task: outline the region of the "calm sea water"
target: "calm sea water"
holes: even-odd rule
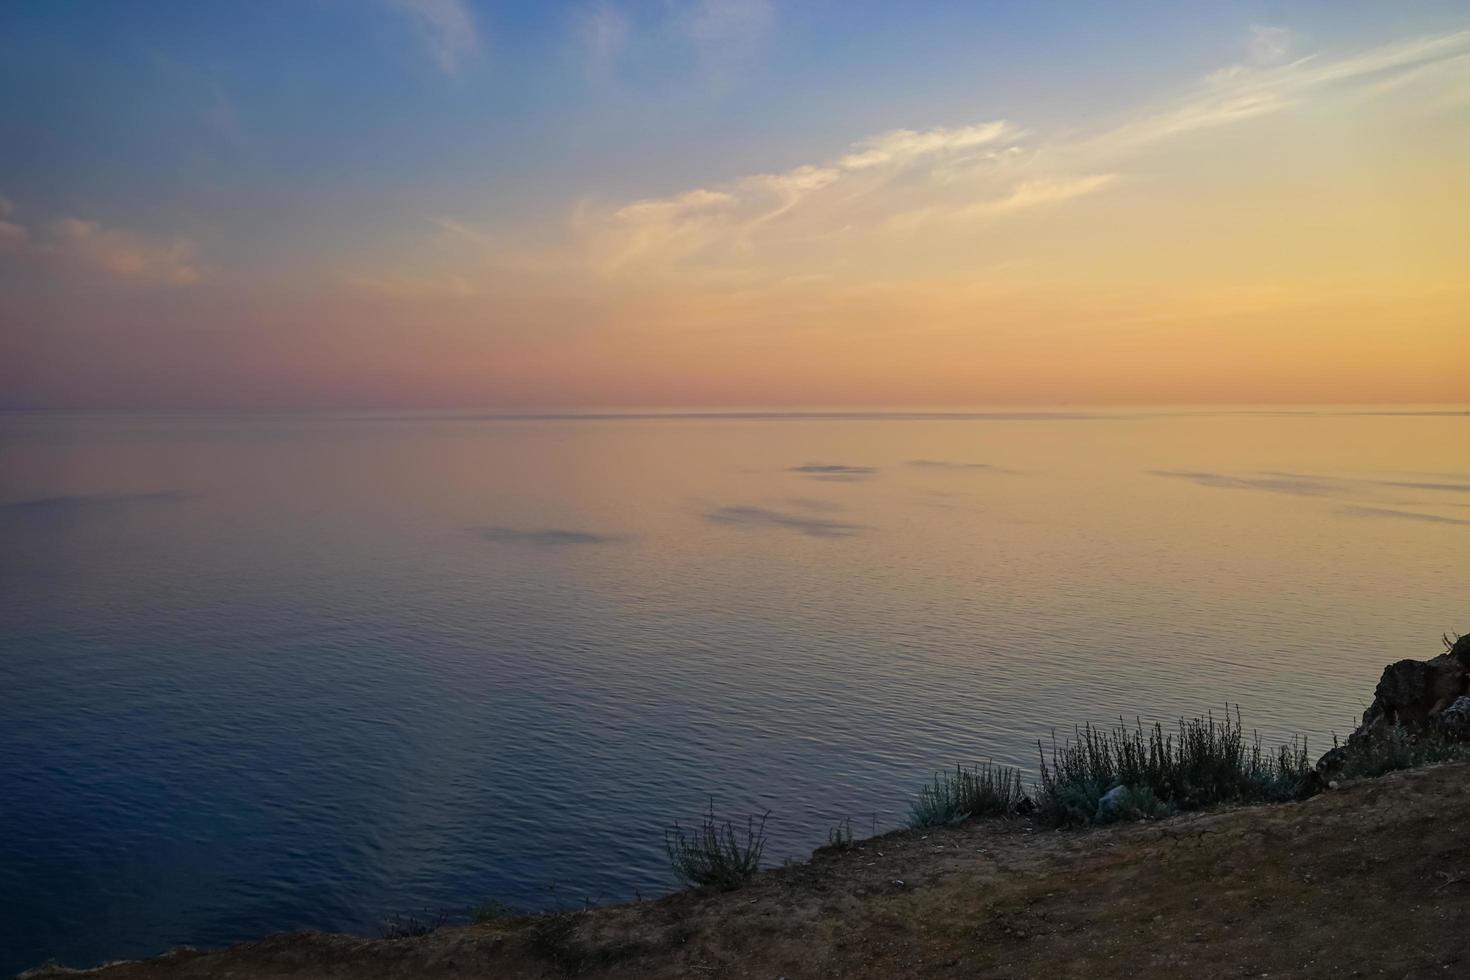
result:
[[[289,927],[365,931],[391,912],[463,908],[489,897],[530,909],[650,896],[670,888],[660,828],[713,806],[731,817],[770,808],[770,861],[807,853],[846,817],[862,832],[897,826],[915,789],[933,768],[988,758],[1032,766],[1038,738],[1087,720],[1171,718],[1232,702],[1269,738],[1305,733],[1317,748],[1353,725],[1385,661],[1437,653],[1440,631],[1470,628],[1470,413],[1355,412],[1146,412],[502,419],[466,416],[0,415],[0,973],[56,957],[72,965],[246,939]]]

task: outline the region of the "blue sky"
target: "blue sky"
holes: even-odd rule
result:
[[[288,0],[121,3],[49,0],[9,4],[0,18],[0,183],[7,197],[49,212],[86,211],[129,225],[198,228],[223,218],[247,241],[288,222],[310,243],[325,219],[344,231],[441,211],[489,219],[526,214],[589,188],[613,198],[657,195],[690,170],[712,180],[795,164],[875,131],[961,124],[979,118],[1016,117],[1042,124],[1119,111],[1205,64],[1236,59],[1248,25],[1288,23],[1304,42],[1339,45],[1442,28],[1468,16],[1465,4],[1283,3],[810,2],[806,3],[523,3],[465,0],[468,29],[436,25],[433,11],[457,4],[384,0]]]

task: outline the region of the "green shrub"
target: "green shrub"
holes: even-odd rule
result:
[[[911,806],[909,826],[916,828],[951,825],[973,817],[1016,815],[1024,806],[1026,798],[1018,769],[986,763],[969,769],[958,765],[953,772],[939,772],[920,791],[919,798]]]
[[[1134,798],[1133,811],[1155,814],[1197,809],[1222,803],[1273,802],[1304,798],[1313,792],[1312,770],[1304,741],[1267,752],[1257,735],[1246,739],[1238,714],[1232,719],[1228,710],[1223,720],[1206,719],[1180,720],[1177,733],[1166,734],[1160,724],[1147,729],[1139,723],[1131,728],[1122,723],[1108,730],[1085,726],[1067,744],[1053,744],[1050,763],[1043,750],[1034,802],[1039,820],[1059,826],[1096,822],[1099,802],[1112,789],[1123,785]]]
[[[743,839],[728,820],[721,824],[715,820],[712,803],[698,830],[686,835],[677,822],[665,832],[665,845],[671,866],[678,877],[687,884],[728,889],[739,887],[757,873],[763,851],[767,842],[765,827],[769,811],[758,817],[749,817]]]
[[[1395,725],[1386,729],[1368,733],[1350,741],[1342,755],[1342,762],[1336,773],[1341,778],[1348,779],[1376,777],[1394,771],[1446,761],[1470,758],[1470,743],[1452,741],[1432,732],[1415,734],[1400,726]]]

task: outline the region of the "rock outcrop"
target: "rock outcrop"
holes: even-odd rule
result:
[[[1360,725],[1348,738],[1346,744],[1332,749],[1315,765],[1320,778],[1329,779],[1339,771],[1350,752],[1363,741],[1397,730],[1411,737],[1431,734],[1458,740],[1470,740],[1470,634],[1451,639],[1445,637],[1446,652],[1429,660],[1402,660],[1385,667],[1375,691],[1374,700],[1364,714]]]

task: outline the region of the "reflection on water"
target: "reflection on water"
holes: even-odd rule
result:
[[[1347,731],[1385,661],[1434,653],[1440,631],[1465,628],[1464,583],[1470,576],[1470,416],[1460,412],[1055,412],[595,417],[0,416],[0,939],[0,971],[56,956],[76,964],[245,938],[281,928],[365,929],[389,911],[464,907],[489,897],[530,908],[625,898],[669,886],[659,828],[714,801],[726,813],[772,808],[770,860],[810,851],[840,819],[891,828],[930,769],[985,757],[1031,765],[1037,738],[1076,722],[1195,713],[1231,700],[1268,735]]]

